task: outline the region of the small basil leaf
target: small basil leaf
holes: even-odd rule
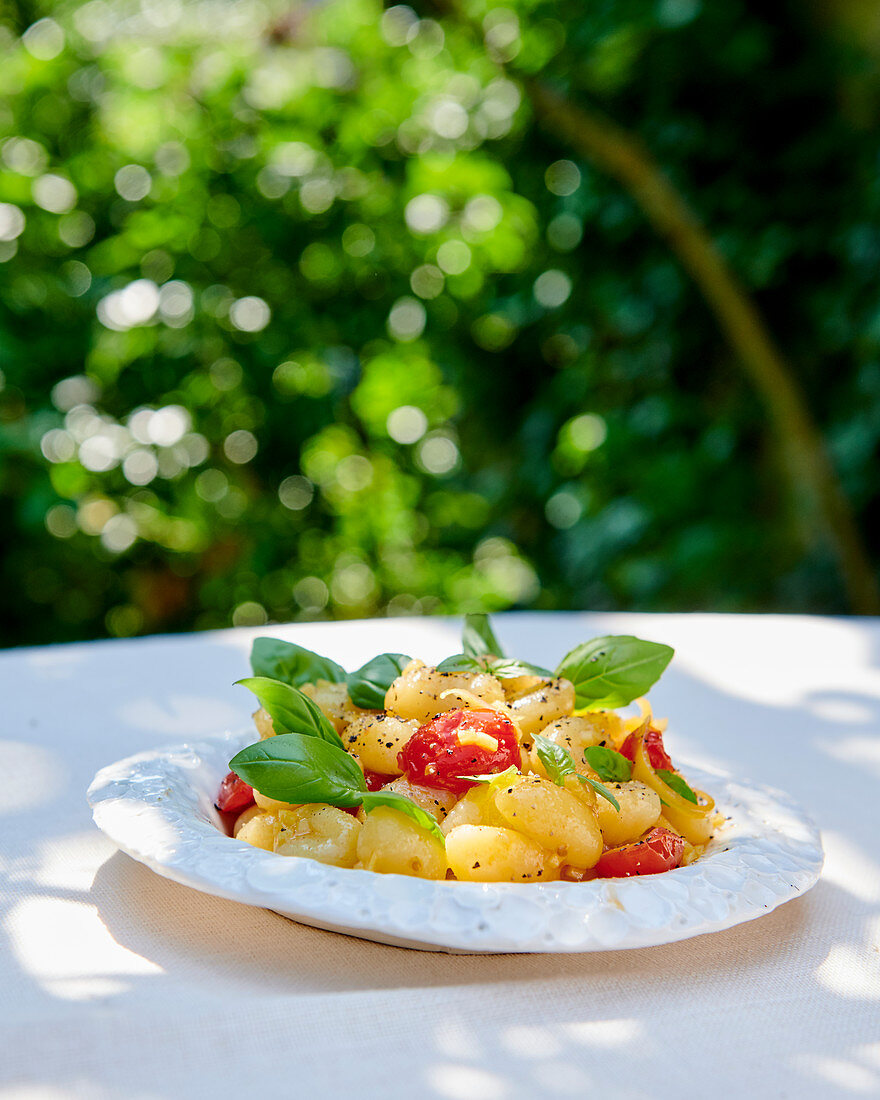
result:
[[[505,655],[491,627],[488,616],[484,613],[466,614],[462,638],[462,646],[465,653],[472,657],[479,657],[489,655],[500,658]]]
[[[251,655],[251,664],[254,675],[279,680],[296,687],[322,679],[332,682],[346,682],[346,673],[342,666],[327,658],[292,643],[269,637],[260,637],[254,640]]]
[[[546,771],[548,776],[556,785],[563,786],[565,777],[571,774],[576,774],[576,769],[570,753],[563,747],[541,735],[535,735],[534,743],[538,756]]]
[[[347,678],[349,697],[355,706],[365,709],[384,709],[386,693],[394,680],[398,678],[411,659],[408,655],[396,653],[384,653],[372,659],[355,672],[349,674]]]
[[[693,790],[681,776],[674,772],[666,769],[655,769],[655,773],[676,793],[688,801],[698,805],[698,799],[696,794]]]
[[[598,794],[611,804],[617,812],[620,812],[620,804],[612,794],[603,785],[587,776],[584,776],[578,773],[577,776],[578,780],[587,785],[591,786],[597,794]]]
[[[538,756],[551,780],[559,786],[565,786],[565,778],[569,775],[575,775],[580,782],[591,787],[604,798],[619,812],[620,806],[618,802],[610,792],[599,783],[577,772],[571,754],[563,747],[553,742],[541,735],[536,735],[534,742]]]
[[[443,672],[464,671],[480,671],[484,669],[485,665],[473,657],[463,654],[457,654],[444,659],[436,666],[438,670]]]
[[[253,744],[240,751],[230,762],[230,769],[262,795],[294,804],[323,803],[344,807],[359,805],[364,793],[364,779],[357,762],[342,749],[315,736],[288,732]]]
[[[570,680],[575,688],[577,709],[606,709],[624,706],[645,693],[660,677],[672,658],[674,651],[671,647],[626,635],[601,637],[575,647],[563,660],[557,670],[557,675]]]
[[[376,792],[367,792],[362,795],[362,806],[367,813],[379,806],[386,806],[404,813],[420,826],[428,831],[445,846],[445,838],[437,822],[432,815],[401,794],[391,791],[384,790]]]
[[[315,702],[298,689],[280,681],[263,677],[250,677],[236,682],[252,691],[269,714],[277,733],[293,733],[309,735],[323,740],[342,749],[343,743],[339,735]]]
[[[550,680],[554,679],[555,674],[551,671],[530,663],[513,659],[503,659],[489,663],[489,670],[495,676],[501,679],[509,679],[524,676],[535,676]]]
[[[632,776],[632,763],[624,756],[615,750],[601,746],[590,746],[585,749],[583,755],[586,762],[597,774],[600,780],[616,782],[624,782],[630,780]]]
[[[465,653],[451,656],[443,660],[436,666],[439,671],[486,671],[501,679],[508,679],[523,676],[538,676],[550,680],[555,677],[555,673],[540,666],[516,659],[492,658],[487,655],[473,656]]]

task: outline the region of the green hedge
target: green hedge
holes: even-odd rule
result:
[[[470,5],[480,33],[459,17],[353,0],[280,8],[254,3],[93,2],[7,9],[0,50],[0,524],[4,546],[0,641],[10,644],[291,619],[524,607],[845,610],[836,565],[805,533],[788,503],[768,418],[700,296],[628,194],[535,123],[527,77],[537,72],[576,103],[597,105],[643,141],[702,218],[795,368],[865,532],[877,507],[880,421],[880,182],[874,69],[799,5],[769,9],[732,0]]]

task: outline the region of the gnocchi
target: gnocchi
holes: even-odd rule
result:
[[[501,649],[483,620],[485,647],[432,666],[391,653],[367,663],[362,678],[316,656],[316,667],[344,678],[303,683],[300,690],[318,706],[298,729],[298,687],[278,681],[262,701],[253,718],[260,738],[258,758],[276,760],[275,769],[227,775],[216,806],[234,820],[234,838],[278,855],[309,858],[340,867],[436,879],[526,883],[662,872],[699,859],[718,822],[710,796],[691,789],[662,746],[665,722],[656,721],[643,700],[639,717],[627,717],[601,703],[593,709],[576,706],[606,673],[615,638],[601,639],[602,674],[566,658],[556,674],[492,655]],[[325,785],[313,757],[336,769]],[[325,742],[317,755],[308,747],[316,732]],[[284,739],[304,751],[285,755]],[[253,684],[266,681],[255,663]],[[274,779],[293,760],[284,783]],[[620,644],[647,646],[627,636]],[[273,709],[287,692],[287,707]]]
[[[572,713],[575,703],[575,691],[570,681],[560,678],[546,681],[509,701],[510,712],[524,739],[530,744],[534,734],[538,733],[550,723],[557,719]]]
[[[401,675],[391,684],[385,697],[385,710],[406,719],[414,719],[421,725],[437,714],[469,704],[469,700],[474,697],[489,705],[504,703],[504,692],[499,680],[486,672],[467,672],[445,671],[425,665],[420,661],[413,661],[406,667]]]
[[[349,752],[358,758],[365,768],[386,776],[402,775],[397,759],[399,752],[419,727],[415,720],[407,720],[390,713],[381,712],[377,714],[369,714],[356,718],[344,730],[344,741]]]
[[[273,840],[274,850],[277,854],[292,856],[303,856],[340,867],[353,867],[356,861],[361,823],[349,814],[334,806],[318,804],[306,804],[287,810],[280,810],[277,814]]]
[[[357,857],[364,869],[386,873],[394,873],[424,878],[446,878],[447,857],[444,845],[398,810],[383,805],[366,815],[357,843]]]
[[[597,800],[596,810],[603,837],[611,847],[630,843],[659,823],[662,807],[659,795],[649,787],[638,781],[629,782],[609,784],[609,789],[620,806],[618,810],[605,799]]]
[[[327,716],[338,732],[342,730],[350,719],[350,714],[352,709],[345,684],[335,683],[325,680],[319,679],[313,684],[307,683],[303,685],[303,692],[315,702]]]
[[[485,825],[461,824],[447,833],[446,850],[449,865],[456,878],[462,881],[483,882],[526,882],[553,877],[546,874],[548,855],[537,842],[511,828]]]
[[[585,804],[567,790],[537,776],[527,776],[507,787],[502,787],[495,796],[494,805],[508,827],[516,830],[533,840],[554,856],[557,861],[584,870],[594,866],[602,852],[603,837],[596,811]]]

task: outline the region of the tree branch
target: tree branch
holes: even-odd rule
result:
[[[773,343],[754,304],[736,280],[701,223],[638,139],[601,114],[573,104],[541,80],[524,78],[537,120],[546,130],[619,181],[625,187],[697,285],[739,361],[765,403],[781,447],[795,505],[806,511],[813,527],[833,551],[839,564],[852,609],[862,614],[880,613],[880,598],[876,577],[848,502],[794,374]]]

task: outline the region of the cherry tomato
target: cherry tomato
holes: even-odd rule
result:
[[[411,782],[441,788],[460,794],[476,784],[464,777],[505,771],[510,766],[521,767],[521,755],[515,727],[507,717],[494,710],[457,709],[442,713],[420,728],[398,753],[398,763]],[[495,748],[480,745],[481,735],[487,735],[497,743]]]
[[[644,743],[649,762],[652,768],[658,769],[675,770],[671,759],[666,752],[664,748],[661,731],[650,728],[644,736]],[[635,760],[637,734],[632,732],[626,739],[620,749],[620,753],[631,761]]]
[[[230,771],[222,782],[216,803],[216,808],[222,812],[239,812],[244,810],[254,803],[253,789],[237,776],[234,772]]]
[[[391,775],[387,775],[366,769],[364,769],[364,777],[367,790],[373,792],[380,790],[387,784],[391,782],[395,777]]]
[[[625,877],[660,873],[675,868],[680,864],[684,848],[684,839],[667,829],[655,827],[643,839],[637,842],[611,849],[603,853],[594,869],[597,878]]]

